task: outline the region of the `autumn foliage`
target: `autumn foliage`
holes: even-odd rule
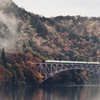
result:
[[[6,53],[5,57],[6,59],[7,66],[6,67],[1,65],[0,68],[0,85],[3,86],[1,85],[12,86],[19,86],[26,85],[30,85],[34,84],[33,85],[37,83],[40,83],[42,81],[43,77],[38,71],[37,73],[35,62],[41,62],[41,60],[37,58],[35,58],[29,53],[23,53],[15,51],[11,53]]]
[[[16,33],[13,27],[13,25],[8,25],[9,20],[8,22],[7,20],[7,25],[1,21],[0,24],[0,33],[1,41],[5,40],[6,43],[2,42],[2,44],[0,41],[0,49],[5,48],[6,48],[6,54],[3,49],[2,52],[0,51],[1,56],[0,61],[0,85],[3,86],[14,86],[31,85],[39,83],[42,81],[43,77],[36,69],[37,68],[35,64],[36,62],[40,62],[48,59],[52,60],[56,60],[77,61],[88,61],[92,62],[93,61],[97,62],[96,61],[100,62],[100,17],[93,17],[71,16],[59,16],[55,17],[47,18],[43,16],[36,15],[36,14],[25,11],[25,9],[21,8],[20,8],[12,1],[11,0],[11,4],[6,6],[2,11],[5,16],[7,16],[6,20],[10,19],[7,17],[15,18],[17,26],[15,24],[16,28]],[[60,82],[57,80],[63,80],[66,78],[67,81],[76,81],[76,80],[78,76],[72,71],[71,75],[67,72],[63,75],[58,75],[52,79],[58,82]],[[13,45],[9,45],[5,44],[8,43],[10,39],[11,41],[15,43],[10,43]],[[12,39],[13,32],[14,30],[15,36],[14,34],[15,38],[13,39]],[[13,31],[9,31],[9,27],[10,27]],[[73,74],[77,76],[73,78]],[[61,78],[59,77],[61,76],[63,77]],[[84,78],[88,79],[87,77]],[[82,75],[84,74],[83,72]]]

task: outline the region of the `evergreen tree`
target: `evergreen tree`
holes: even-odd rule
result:
[[[7,63],[5,55],[5,51],[3,47],[1,54],[1,58],[3,66],[5,66],[5,69],[7,67]]]

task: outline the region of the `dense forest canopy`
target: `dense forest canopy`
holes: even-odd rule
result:
[[[71,15],[63,16],[59,16],[55,17],[47,18],[43,16],[40,16],[36,14],[28,12],[23,8],[19,8],[15,3],[10,0],[5,0],[2,6],[0,6],[0,46],[1,52],[0,50],[1,55],[0,64],[0,71],[2,72],[0,75],[0,83],[4,85],[5,84],[13,85],[24,84],[30,84],[35,81],[39,83],[43,77],[37,72],[36,71],[36,67],[34,63],[37,62],[41,62],[48,59],[56,60],[87,61],[99,61],[100,63],[100,17],[83,17],[79,15],[77,16],[69,16]],[[2,73],[6,73],[6,74],[2,76]],[[69,75],[70,78],[70,76],[67,71],[68,76]],[[19,79],[17,78],[20,77]]]

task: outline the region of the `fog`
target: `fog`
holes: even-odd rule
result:
[[[13,16],[10,14],[4,13],[3,10],[5,8],[1,9],[0,10],[1,10],[0,13],[0,49],[4,48],[4,49],[8,50],[12,50],[16,49],[17,35],[18,37],[17,28],[17,24],[18,26],[17,21],[17,19]],[[4,3],[4,1],[5,1],[6,4],[9,0],[5,0],[2,2]]]

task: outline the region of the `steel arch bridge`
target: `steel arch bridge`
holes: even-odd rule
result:
[[[100,77],[100,64],[98,63],[74,63],[76,62],[72,63],[59,63],[55,62],[57,63],[47,62],[49,63],[46,62],[44,63],[36,63],[37,69],[38,72],[42,74],[41,75],[45,76],[44,77],[41,83],[48,79],[50,77],[54,75],[63,71],[75,69],[81,69],[91,72],[95,74],[99,77]]]

